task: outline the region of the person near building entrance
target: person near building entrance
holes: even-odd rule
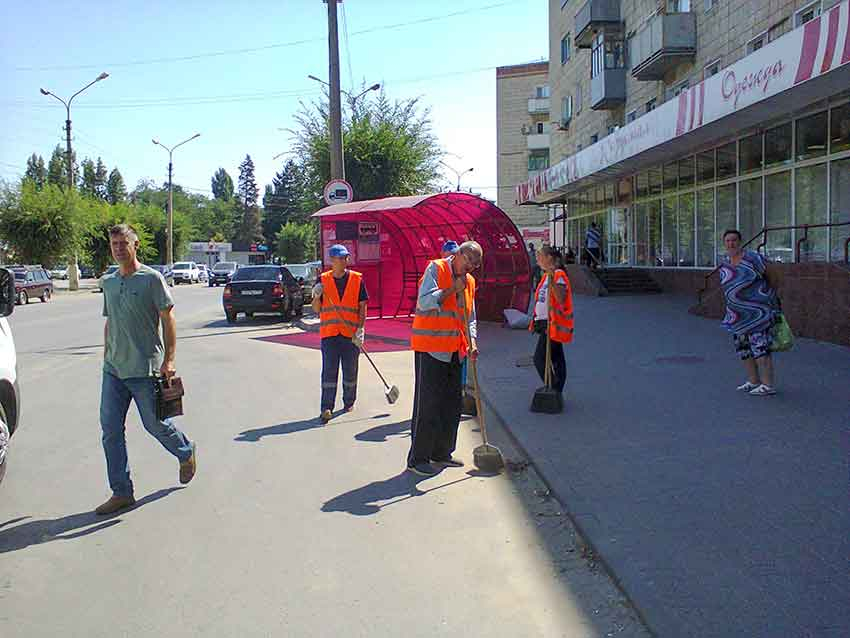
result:
[[[461,367],[467,356],[474,358],[478,356],[476,315],[474,302],[475,280],[470,274],[481,267],[483,256],[482,246],[472,241],[463,242],[456,254],[429,263],[420,282],[411,339],[415,365],[415,386],[410,449],[407,461],[408,470],[421,476],[433,476],[439,472],[437,466],[461,467],[465,464],[454,456],[461,413]]]
[[[100,413],[103,446],[112,496],[94,511],[99,515],[112,514],[135,503],[133,485],[130,476],[125,433],[126,416],[131,400],[136,404],[143,425],[179,462],[179,482],[187,485],[196,473],[196,444],[175,426],[173,419],[158,419],[155,373],[169,379],[175,375],[176,323],[173,311],[174,303],[163,276],[157,271],[140,263],[137,258],[139,243],[137,232],[130,225],[118,224],[109,230],[111,252],[120,269],[103,280],[103,314],[106,318],[104,337],[105,342]],[[161,323],[165,342],[164,349],[159,330]]]
[[[596,222],[592,222],[586,231],[585,242],[586,250],[590,254],[586,256],[587,264],[592,268],[596,268],[602,262],[601,247],[602,236],[601,231]]]
[[[331,420],[336,399],[340,365],[342,367],[343,405],[346,412],[352,411],[356,400],[359,355],[365,336],[365,324],[368,296],[361,273],[348,269],[349,252],[345,246],[337,244],[328,249],[332,269],[321,275],[320,280],[313,288],[312,309],[320,316],[320,327],[322,362],[320,414],[320,421],[326,424]]]
[[[725,297],[726,311],[722,324],[732,334],[736,351],[743,363],[747,374],[747,381],[736,388],[740,391],[747,392],[753,396],[767,396],[776,394],[774,386],[774,367],[770,349],[773,341],[771,332],[779,311],[777,294],[767,278],[766,261],[760,253],[741,249],[742,237],[738,230],[727,230],[722,237],[727,253],[719,269],[720,283]]]
[[[553,387],[559,392],[563,392],[566,379],[566,366],[563,345],[572,341],[574,326],[572,293],[570,283],[566,273],[562,268],[561,256],[557,249],[544,244],[537,253],[537,262],[543,272],[543,276],[536,290],[534,316],[529,329],[539,334],[538,342],[534,355],[534,362],[541,380],[545,380],[545,373],[547,338],[551,343],[551,362],[553,370]],[[551,295],[549,288],[551,281],[552,286]]]

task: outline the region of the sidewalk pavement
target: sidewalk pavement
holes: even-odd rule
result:
[[[536,415],[528,410],[534,389],[542,385],[529,361],[537,336],[487,323],[480,328],[480,381],[485,401],[498,413],[653,630],[661,637],[845,637],[850,623],[850,504],[848,500],[848,381],[850,377],[850,348],[800,339],[792,351],[776,355],[778,396],[752,397],[734,390],[745,378],[728,334],[716,322],[687,314],[692,298],[661,296],[575,297],[576,340],[566,348],[568,374],[563,415]]]

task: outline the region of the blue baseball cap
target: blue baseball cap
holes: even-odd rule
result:
[[[340,244],[337,244],[332,246],[329,250],[329,256],[332,258],[340,258],[349,256],[350,254],[348,250],[345,246]]]
[[[459,245],[454,240],[449,240],[444,243],[442,247],[441,252],[448,252],[454,254],[459,250]]]

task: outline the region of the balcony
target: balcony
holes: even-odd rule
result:
[[[609,110],[617,108],[625,103],[626,95],[626,69],[622,68],[615,69],[604,69],[595,77],[591,78],[590,94],[591,100],[590,105],[592,110]]]
[[[550,109],[550,98],[529,98],[528,103],[528,114],[539,114],[548,113]]]
[[[595,34],[601,31],[608,35],[617,35],[621,33],[623,24],[620,15],[620,0],[589,0],[580,8],[575,17],[574,33],[576,34],[574,40],[577,48],[590,48]]]
[[[535,133],[527,136],[527,147],[529,151],[550,149],[550,133],[547,131],[543,133]]]
[[[661,80],[668,71],[681,63],[693,60],[696,52],[696,15],[692,13],[677,13],[665,15],[653,16],[631,40],[630,59],[632,63],[632,75],[639,80]]]

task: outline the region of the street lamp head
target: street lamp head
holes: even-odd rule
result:
[[[100,81],[109,77],[109,74],[105,72],[102,72],[96,79],[96,81]]]
[[[470,168],[469,167],[468,172],[473,172],[474,170],[474,168]]]
[[[199,133],[197,133],[190,138],[191,139],[195,139],[199,137],[200,137],[201,134]]]
[[[378,82],[370,87],[369,86],[369,90],[374,91],[378,90],[382,87],[381,86]]]
[[[323,84],[325,84],[327,83],[323,80],[313,75],[308,75],[307,78],[319,82]]]
[[[42,95],[49,96],[50,94],[50,92],[42,88],[40,88],[40,91]]]
[[[155,138],[152,138],[152,143],[156,145],[159,145],[159,141]]]

